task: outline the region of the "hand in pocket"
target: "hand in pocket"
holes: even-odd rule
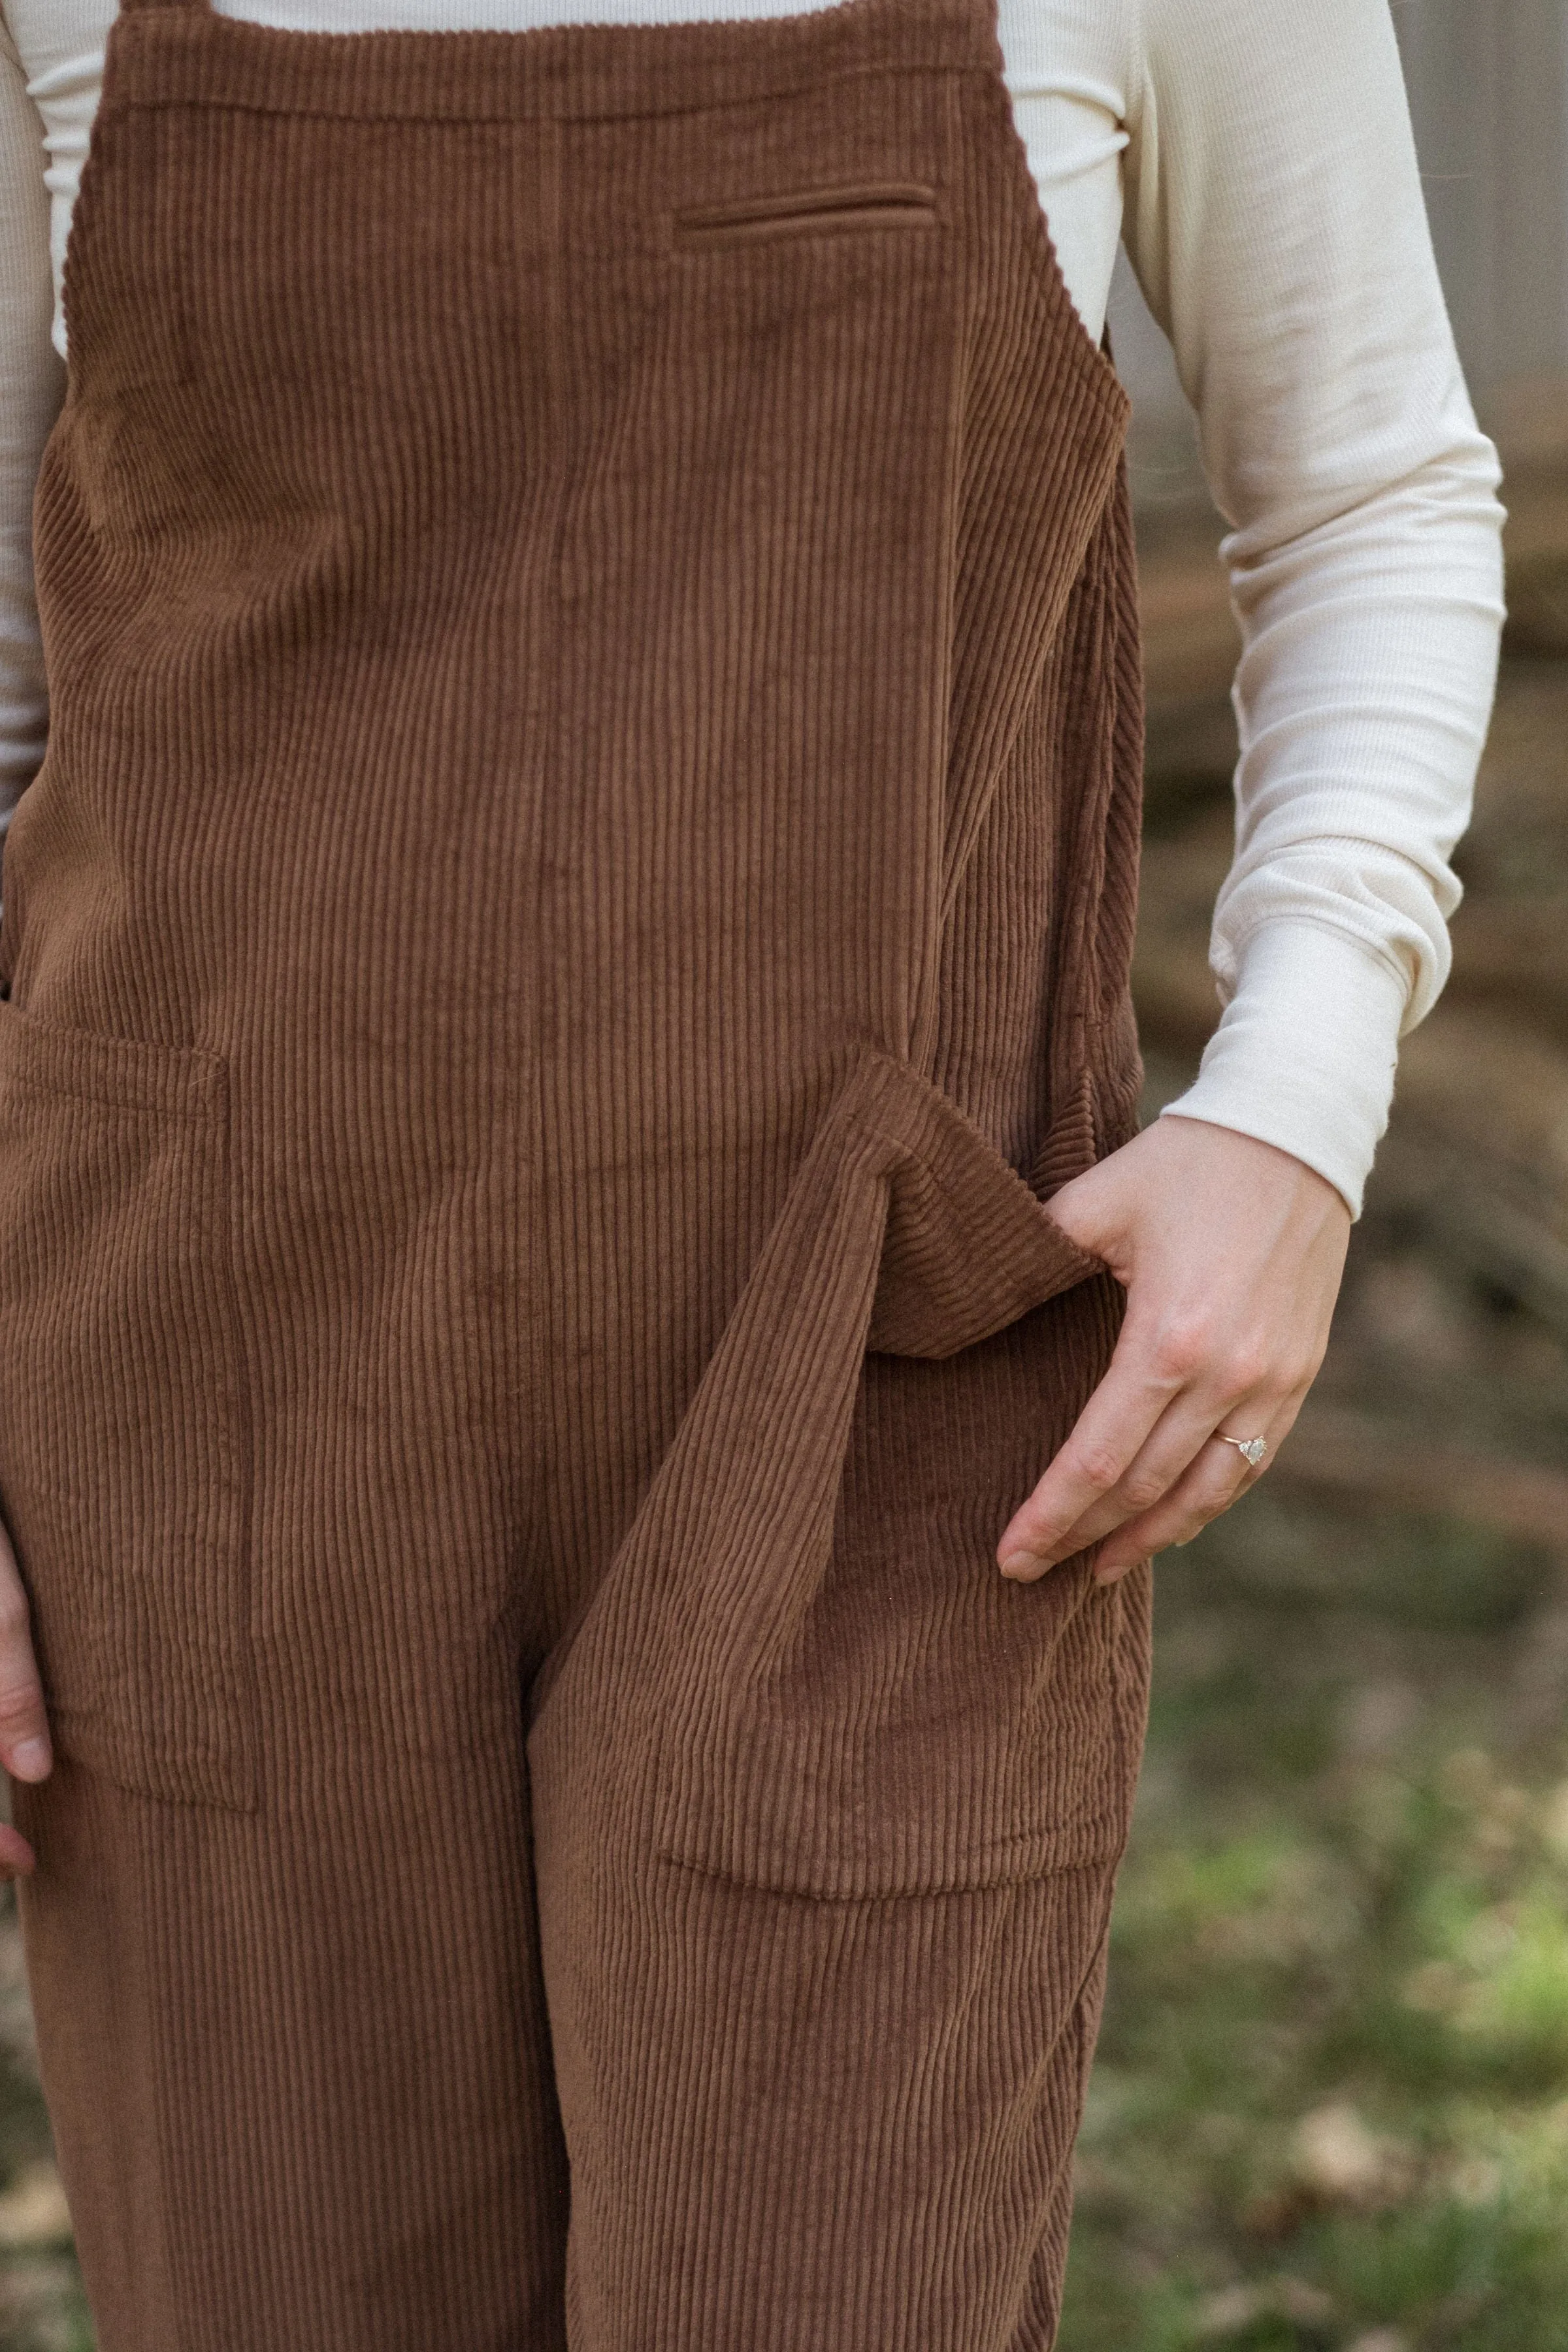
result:
[[[29,1608],[8,1536],[0,1526],[0,1761],[15,1778],[32,1782],[44,1780],[52,1769],[53,1760],[41,1685],[32,1645]],[[37,1860],[29,1843],[11,1825],[0,1822],[0,1879],[31,1872]]]

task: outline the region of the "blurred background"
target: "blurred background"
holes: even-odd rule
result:
[[[1120,1883],[1110,1996],[1083,2136],[1065,2352],[1568,2352],[1568,8],[1563,0],[1395,0],[1437,257],[1471,389],[1506,465],[1510,622],[1495,721],[1466,843],[1451,985],[1403,1049],[1394,1112],[1354,1240],[1328,1363],[1268,1478],[1190,1548],[1158,1561],[1157,1696],[1134,1838]],[[1151,1114],[1186,1085],[1217,1012],[1205,961],[1209,911],[1230,856],[1234,628],[1190,419],[1164,343],[1124,271],[1111,320],[1119,366],[1131,391],[1152,723],[1137,992]]]
[[[1511,614],[1495,725],[1467,842],[1451,985],[1404,1051],[1395,1108],[1354,1242],[1330,1357],[1301,1421],[1266,1481],[1190,1548],[1159,1561],[1157,1693],[1134,1837],[1119,1885],[1111,1990],[1079,2153],[1078,2215],[1062,2352],[1568,2352],[1568,0],[1394,0],[1438,256],[1477,409],[1504,453]],[[1234,629],[1190,420],[1163,342],[1124,272],[1111,318],[1119,366],[1135,398],[1133,448],[1151,695],[1148,811],[1137,983],[1151,1115],[1186,1085],[1218,1012],[1205,960],[1210,910],[1230,855]],[[90,2352],[35,2066],[10,1895],[0,1902],[0,2352]]]

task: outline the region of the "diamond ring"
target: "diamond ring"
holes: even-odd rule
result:
[[[1214,1433],[1224,1443],[1236,1446],[1249,1465],[1256,1467],[1262,1460],[1268,1449],[1267,1441],[1263,1436],[1255,1436],[1246,1439],[1236,1438],[1217,1431]]]

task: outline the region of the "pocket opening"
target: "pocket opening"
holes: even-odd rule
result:
[[[839,231],[928,226],[937,218],[937,190],[928,184],[914,181],[883,180],[846,185],[832,185],[678,208],[671,216],[673,240],[677,247],[693,247]]]

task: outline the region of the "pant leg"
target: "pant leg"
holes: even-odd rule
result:
[[[552,2352],[564,2342],[560,2287],[567,2196],[538,1967],[524,1797],[514,1721],[476,1725],[469,1748],[436,1769],[387,1756],[384,1778],[335,1792],[310,1773],[273,1790],[253,1817],[149,1800],[64,1763],[43,1787],[18,1791],[18,1814],[40,1857],[20,1896],[45,2086],[102,2352]]]
[[[1103,1995],[1106,1926],[1136,1779],[1147,1686],[1149,1572],[1098,1593],[1080,1561],[1030,1589],[1004,1585],[991,1555],[996,1530],[1061,1438],[1046,1372],[1089,1304],[1063,1302],[942,1366],[868,1360],[827,1570],[795,1623],[784,1680],[755,1686],[758,1727],[790,1711],[804,1773],[784,1811],[855,1822],[842,1794],[851,1784],[883,1810],[871,1855],[879,1890],[833,1895],[812,1878],[816,1844],[790,1845],[756,1780],[711,1791],[700,1780],[733,1752],[704,1740],[700,1694],[718,1670],[710,1614],[697,1607],[665,1638],[667,1592],[701,1563],[637,1553],[634,1529],[545,1690],[530,1735],[542,1943],[556,2075],[573,2179],[566,2303],[571,2352],[1049,2352],[1065,2272],[1072,2152]],[[987,1723],[1027,1715],[1057,1853],[1042,1847],[1034,1790],[1015,1772],[984,1786]],[[670,1836],[662,1793],[689,1747],[702,1820],[765,1806],[707,1853]],[[942,1886],[915,1883],[933,1847],[919,1829],[944,1805],[974,1826]],[[892,1787],[847,1776],[869,1720]],[[702,1465],[686,1462],[684,1491],[700,1491]],[[669,1719],[694,1732],[666,1742]]]
[[[546,1965],[574,2181],[567,2301],[573,2352],[796,2352],[805,2343],[861,2352],[906,2344],[938,2352],[1047,2352],[1055,2336],[1070,2207],[1070,2159],[1100,2008],[1111,1872],[1105,1864],[989,1890],[842,1905],[734,1886],[643,1859],[605,1888],[622,1929],[606,1949],[574,1906],[545,1904]]]
[[[138,1791],[79,1760],[17,1795],[17,1815],[39,1856],[21,1903],[45,2088],[103,2352],[559,2352],[566,2181],[538,1960],[522,1695],[542,1644],[527,1529],[534,1416],[524,1372],[527,1288],[496,1275],[492,1238],[521,1222],[479,1204],[373,1226],[361,1259],[322,1244],[299,1282],[250,1285],[267,1319],[250,1347],[245,1668],[256,1802],[178,1801],[177,1731],[148,1704],[171,1784]],[[66,1550],[33,1560],[44,1651],[73,1579],[94,1565]],[[138,1659],[134,1695],[196,1679],[191,1659]],[[277,1212],[285,1238],[303,1216],[301,1187]],[[130,1524],[125,1572],[153,1573]]]

